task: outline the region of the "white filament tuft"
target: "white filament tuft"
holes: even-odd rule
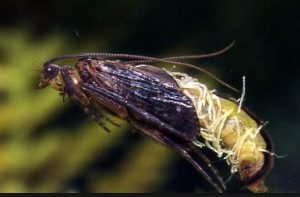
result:
[[[244,75],[242,78],[243,82],[242,93],[240,99],[238,99],[239,102],[238,113],[240,113],[242,106],[242,104],[245,98],[246,84],[246,78]]]
[[[168,73],[174,78],[179,86],[183,91],[183,93],[191,99],[195,107],[196,111],[201,127],[199,132],[201,137],[204,138],[204,144],[196,140],[193,144],[201,148],[204,146],[216,152],[217,156],[224,158],[231,167],[231,172],[234,173],[238,171],[239,167],[239,157],[243,145],[247,142],[251,142],[251,149],[256,150],[257,146],[255,142],[255,138],[259,133],[263,125],[258,127],[244,127],[235,113],[236,108],[226,109],[222,107],[221,98],[216,95],[214,90],[210,91],[207,87],[196,79],[191,77],[184,73],[165,71]],[[236,141],[231,148],[225,145],[222,139],[222,134],[227,126],[233,124],[237,128],[233,131],[237,133]],[[240,113],[245,94],[245,75],[243,78],[243,91],[240,99],[239,100],[238,113]]]

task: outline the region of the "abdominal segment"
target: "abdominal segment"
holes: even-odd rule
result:
[[[263,138],[260,134],[261,127],[243,110],[239,111],[239,105],[236,103],[220,97],[213,93],[215,91],[210,91],[205,85],[185,74],[181,73],[175,73],[169,72],[176,80],[183,92],[190,97],[195,106],[201,127],[199,132],[201,137],[204,138],[204,143],[198,143],[199,146],[207,147],[215,152],[219,157],[223,157],[231,167],[231,172],[234,173],[241,170],[241,169],[245,163],[258,165],[257,170],[254,174],[263,166],[264,160],[264,155],[263,153],[266,149],[266,144]]]

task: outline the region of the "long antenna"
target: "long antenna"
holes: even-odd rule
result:
[[[44,66],[55,62],[67,59],[80,58],[92,58],[103,59],[118,58],[136,60],[140,60],[144,62],[147,61],[156,62],[167,63],[176,65],[180,65],[192,68],[197,70],[206,74],[221,84],[232,90],[236,92],[240,92],[238,90],[220,79],[211,73],[204,69],[200,67],[198,67],[192,64],[170,60],[171,59],[164,59],[146,56],[129,54],[107,53],[81,53],[77,54],[69,54],[57,57],[50,60],[45,63]],[[215,56],[211,54],[220,54],[227,50],[221,50],[221,51],[209,54],[203,55],[186,56],[172,57],[168,57],[175,59],[175,58],[184,59],[192,59],[189,57],[198,58],[202,56],[204,58]],[[233,42],[232,44],[225,48],[226,49],[230,48],[230,46],[234,44]]]
[[[183,60],[200,59],[205,59],[215,57],[223,54],[233,47],[234,46],[236,42],[234,41],[232,41],[229,45],[222,49],[217,51],[206,54],[192,55],[179,56],[165,57],[159,59],[172,60],[176,60],[177,63],[178,61],[179,60]],[[150,63],[153,61],[149,60],[144,61],[142,60],[138,60],[134,61],[130,61],[127,63]]]

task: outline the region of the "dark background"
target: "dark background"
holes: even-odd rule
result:
[[[276,0],[254,1],[250,0],[240,1],[92,1],[57,0],[47,1],[20,1],[11,0],[1,2],[0,11],[0,102],[0,144],[3,148],[0,157],[3,161],[0,167],[0,192],[33,192],[38,191],[61,192],[115,192],[128,192],[182,191],[186,192],[207,191],[212,190],[193,169],[189,164],[170,151],[134,133],[125,131],[116,139],[109,134],[92,134],[83,141],[81,135],[88,131],[80,129],[82,124],[93,125],[93,129],[103,133],[94,123],[88,120],[77,105],[68,101],[63,105],[56,91],[46,90],[45,94],[33,89],[38,80],[39,73],[32,70],[41,68],[44,61],[59,55],[77,52],[102,52],[127,53],[158,56],[200,54],[219,50],[235,40],[236,44],[231,50],[221,56],[196,62],[205,68],[235,87],[241,87],[242,76],[246,74],[246,99],[244,104],[265,121],[270,121],[266,127],[273,139],[276,154],[288,156],[275,159],[275,165],[267,180],[270,192],[300,192],[299,154],[300,144],[299,124],[300,107],[299,50],[300,16],[299,12],[300,1],[295,0],[283,1]],[[217,88],[219,85],[200,74],[211,87]],[[223,93],[238,97],[240,96],[220,87]],[[52,107],[49,103],[48,98],[56,99]],[[104,147],[96,146],[105,142],[109,144]],[[151,157],[162,161],[157,163]],[[119,132],[117,128],[112,133]],[[136,153],[142,147],[141,153]],[[74,169],[69,174],[68,169]],[[127,164],[128,168],[122,169]]]

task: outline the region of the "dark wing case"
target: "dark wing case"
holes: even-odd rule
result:
[[[185,95],[181,91],[173,78],[162,69],[152,66],[145,65],[137,66],[131,66],[121,62],[104,62],[105,69],[98,69],[97,70],[93,77],[100,78],[105,76],[106,82],[109,80],[110,87],[104,88],[110,91],[112,95],[118,95],[118,98],[122,98],[124,105],[130,106],[134,106],[135,111],[127,107],[129,118],[132,118],[141,123],[147,124],[149,118],[148,114],[158,120],[154,124],[149,126],[164,132],[161,128],[161,125],[167,125],[164,129],[169,128],[173,128],[187,140],[194,140],[199,133],[199,123],[194,106],[191,100]],[[97,94],[101,94],[100,89]],[[167,132],[172,134],[172,131]],[[136,113],[137,111],[143,113]]]

